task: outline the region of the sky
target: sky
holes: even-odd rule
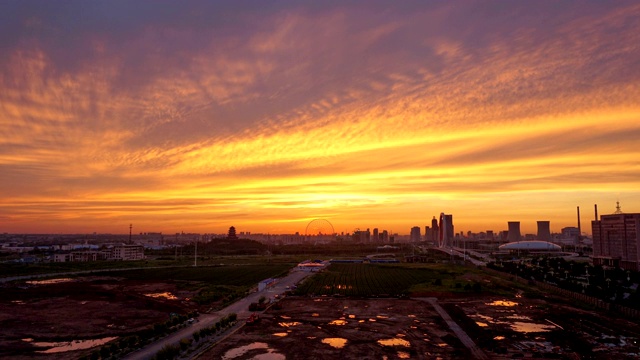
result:
[[[452,214],[456,232],[506,231],[508,221],[520,221],[522,233],[535,233],[537,220],[549,220],[552,232],[577,224],[576,207],[580,205],[583,232],[589,233],[596,203],[600,214],[613,213],[618,200],[624,212],[640,212],[640,4],[635,1],[180,1],[4,1],[0,2],[0,233],[128,233],[130,223],[134,232],[178,232],[225,233],[230,226],[254,233],[303,233],[312,219],[328,219],[337,233],[369,228],[407,234],[412,226],[425,226],[442,212]]]

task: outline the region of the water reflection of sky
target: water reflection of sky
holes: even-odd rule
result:
[[[341,338],[324,338],[326,339],[322,339],[322,343],[327,344],[333,347],[338,349],[342,348],[346,345],[347,341],[347,339]]]
[[[55,284],[69,282],[73,281],[73,279],[69,278],[55,278],[57,279],[37,280],[26,281],[27,284],[34,285],[40,285]]]
[[[38,353],[49,354],[65,352],[70,351],[87,349],[103,345],[113,340],[117,339],[117,337],[106,337],[100,339],[78,340],[67,341],[59,342],[34,342],[32,338],[23,339],[23,341],[31,343],[33,346],[41,348],[49,348],[49,349],[37,351]]]

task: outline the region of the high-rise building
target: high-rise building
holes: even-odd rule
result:
[[[439,240],[438,238],[439,236],[439,232],[438,221],[434,215],[433,218],[431,222],[431,231],[432,229],[431,237],[432,235],[431,241],[432,243],[437,244]]]
[[[520,223],[519,221],[510,221],[512,222],[508,222],[508,227],[507,242],[516,242],[521,240]]]
[[[620,267],[627,270],[640,271],[640,213],[626,214],[619,212],[619,208],[617,213],[609,215],[601,215],[599,220],[592,221],[593,246],[593,261],[594,265],[603,265],[615,267]]]
[[[549,241],[551,240],[550,227],[550,221],[537,221],[537,240],[545,241]]]
[[[413,242],[420,242],[421,238],[421,230],[419,226],[415,226],[411,228],[410,237],[410,241]]]
[[[374,228],[373,231],[373,242],[376,243],[380,242],[379,233],[378,228]]]
[[[454,233],[454,229],[452,219],[452,215],[448,214],[440,213],[440,219],[438,227],[439,229],[439,247],[448,247],[453,246]]]

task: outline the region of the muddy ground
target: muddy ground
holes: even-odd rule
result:
[[[417,299],[406,300],[390,299],[298,298],[282,299],[282,310],[270,310],[263,314],[259,324],[244,327],[205,354],[202,359],[244,360],[249,359],[291,360],[300,359],[471,359],[471,354],[431,306],[427,302]],[[639,326],[631,321],[611,318],[546,299],[509,298],[480,295],[470,298],[449,298],[439,303],[486,354],[489,359],[534,358],[593,359],[637,359],[640,352],[638,345]]]
[[[171,313],[184,313],[192,310],[195,305],[185,300],[193,296],[191,292],[178,290],[173,283],[152,283],[128,280],[111,277],[82,277],[49,284],[23,282],[19,283],[4,284],[0,290],[2,294],[0,301],[0,358],[10,358],[14,359],[40,357],[50,359],[75,359],[94,350],[51,353],[40,353],[55,347],[51,344],[41,344],[125,336],[156,323],[167,321]],[[164,297],[151,297],[146,295],[168,293],[176,297],[171,299]]]

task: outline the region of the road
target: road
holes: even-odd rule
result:
[[[292,270],[287,276],[280,278],[275,285],[262,291],[256,291],[217,312],[210,314],[203,314],[199,316],[199,321],[195,323],[132,353],[128,354],[124,359],[131,360],[145,360],[151,358],[166,345],[178,343],[183,338],[190,338],[197,331],[203,328],[212,326],[221,318],[231,313],[236,313],[238,317],[238,321],[245,321],[251,313],[248,309],[249,305],[253,302],[258,302],[259,298],[264,296],[269,300],[273,299],[276,294],[281,295],[290,287],[298,283],[305,278],[315,273],[296,270]]]
[[[438,312],[442,319],[446,322],[449,327],[456,335],[459,339],[471,352],[476,359],[483,360],[488,360],[489,358],[473,341],[466,333],[449,315],[438,303],[436,298],[418,298],[431,304],[434,309]]]

